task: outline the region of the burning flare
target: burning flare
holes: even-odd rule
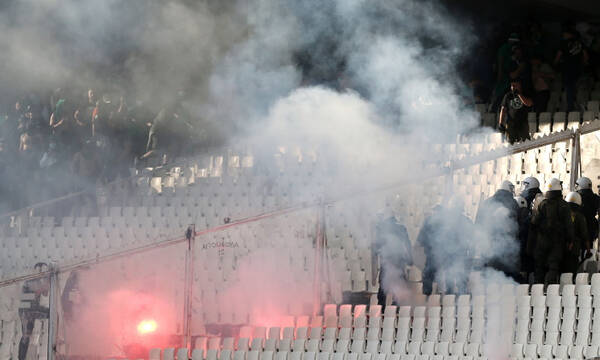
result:
[[[155,332],[157,328],[157,324],[156,321],[152,320],[143,320],[138,324],[137,329],[138,333],[143,335],[144,334]]]

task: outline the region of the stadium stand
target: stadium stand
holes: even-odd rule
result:
[[[328,253],[339,279],[338,286],[322,297],[340,305],[326,305],[322,315],[307,317],[303,309],[289,309],[291,327],[241,329],[248,337],[196,339],[192,354],[186,349],[153,350],[149,358],[174,359],[189,357],[196,359],[315,359],[374,359],[472,359],[490,357],[487,340],[493,338],[509,349],[512,358],[580,358],[598,355],[599,342],[594,297],[599,290],[600,276],[579,274],[572,285],[572,274],[563,274],[560,286],[550,286],[545,294],[540,286],[478,284],[474,275],[469,294],[459,296],[449,295],[414,296],[408,303],[399,307],[362,306],[343,305],[343,294],[349,292],[376,292],[378,286],[372,261],[369,226],[352,223],[356,214],[340,205],[327,215]],[[180,167],[173,167],[163,177],[138,177],[133,197],[110,197],[100,216],[28,217],[21,218],[4,229],[2,275],[4,279],[27,274],[32,262],[49,258],[61,265],[69,264],[179,236],[191,222],[209,228],[227,224],[226,218],[242,219],[258,212],[266,213],[295,204],[290,188],[302,186],[308,191],[322,185],[315,162],[286,161],[292,168],[280,168],[279,182],[265,186],[265,177],[240,164],[253,162],[249,156],[228,156],[212,156],[205,168],[187,163],[191,176]],[[279,221],[246,224],[210,236],[213,242],[236,242],[243,245],[221,258],[202,255],[199,259],[212,278],[196,277],[195,286],[203,289],[193,306],[219,301],[219,286],[235,279],[235,265],[255,247],[277,247],[293,270],[297,284],[309,282],[314,258],[314,211],[308,210]],[[570,147],[562,142],[487,161],[455,172],[452,178],[453,187],[466,198],[466,213],[474,217],[480,200],[492,194],[503,179],[509,178],[517,182],[527,174],[535,174],[541,181],[556,176],[568,182],[570,167]],[[9,354],[17,348],[19,321],[16,315],[20,287],[15,285],[3,287],[2,343],[0,353]],[[501,139],[493,134],[485,144],[462,143],[440,146],[441,152],[462,158],[503,147]],[[251,314],[207,312],[201,314],[205,323],[218,322],[252,324]],[[41,359],[47,339],[47,320],[36,320],[34,328],[35,340],[30,346],[38,347]],[[407,218],[407,226],[413,243],[425,214],[413,211]],[[287,248],[284,242],[263,240],[275,238],[265,234],[266,228],[279,239],[297,238],[302,247]],[[422,208],[430,208],[439,202],[441,193],[428,199]],[[443,185],[443,179],[433,179],[429,185]],[[592,145],[581,148],[596,156]],[[417,285],[421,277],[413,273],[411,280]]]

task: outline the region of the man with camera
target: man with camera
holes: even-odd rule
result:
[[[504,132],[508,140],[511,144],[528,139],[529,139],[529,129],[527,115],[533,105],[532,98],[527,94],[523,92],[521,79],[517,77],[511,80],[510,90],[505,95],[502,101],[499,117],[499,129]]]

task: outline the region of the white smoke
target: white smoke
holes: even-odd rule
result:
[[[460,90],[465,86],[457,74],[457,64],[475,43],[467,26],[447,16],[443,7],[434,1],[339,0],[324,4],[319,0],[295,1],[258,0],[219,6],[170,1],[131,2],[131,6],[115,0],[106,2],[45,0],[37,7],[30,1],[18,6],[19,11],[30,7],[30,17],[19,17],[17,26],[4,26],[0,42],[11,56],[10,61],[20,75],[31,67],[44,74],[47,83],[66,76],[78,78],[70,63],[84,53],[87,60],[101,63],[115,54],[125,57],[125,74],[131,81],[130,87],[142,98],[158,97],[156,103],[165,103],[179,87],[191,88],[196,102],[188,105],[195,111],[198,129],[207,139],[226,136],[230,147],[253,145],[257,162],[271,163],[275,146],[297,147],[316,154],[317,166],[306,186],[290,187],[293,198],[300,202],[317,198],[334,198],[352,191],[370,189],[385,184],[410,180],[418,182],[415,187],[401,186],[397,191],[406,202],[400,210],[406,220],[418,227],[444,190],[426,187],[431,165],[455,154],[441,153],[437,144],[453,144],[460,135],[472,133],[479,123],[478,115],[466,105]],[[259,259],[238,262],[239,282],[222,292],[229,295],[232,309],[242,303],[260,307],[266,295],[271,307],[280,313],[289,308],[290,294],[281,284],[286,283],[286,271],[272,276],[277,266],[272,252],[257,252]],[[381,198],[373,196],[346,203],[347,227],[356,237],[354,243],[362,243],[370,234],[359,227],[372,220],[376,211],[385,206]],[[73,41],[68,37],[35,37],[44,30],[40,25],[27,29],[27,20],[38,20],[60,2],[60,10],[54,19],[68,34],[82,34]],[[464,239],[486,238],[492,229],[480,228],[477,236],[446,222]],[[454,276],[468,278],[467,254],[454,264],[466,264],[451,268]],[[441,253],[455,253],[456,244],[445,243],[436,249]],[[247,287],[250,281],[266,285],[256,294]],[[470,141],[484,143],[485,132],[479,132]],[[292,240],[285,245],[304,249],[306,244]],[[76,49],[75,53],[62,51],[70,46]],[[358,221],[350,215],[361,214]]]

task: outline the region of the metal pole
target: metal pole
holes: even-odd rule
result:
[[[320,207],[318,208],[315,250],[314,276],[313,283],[313,316],[315,316],[320,312],[321,302],[320,292],[321,288],[321,266],[322,252],[324,249],[324,241],[325,203],[322,202]]]
[[[579,130],[576,130],[573,137],[571,140],[571,158],[570,181],[570,189],[572,192],[575,188],[575,183],[579,176],[581,168],[580,161],[581,161],[580,138],[581,134]]]
[[[194,223],[188,227],[186,233],[187,245],[185,264],[185,271],[184,298],[184,302],[183,341],[183,347],[190,349],[191,347],[191,322],[192,310],[193,288],[194,273],[193,258],[193,253],[195,236],[196,232]]]
[[[56,344],[56,332],[58,305],[57,297],[58,281],[56,267],[51,263],[49,278],[50,282],[49,291],[49,314],[48,325],[47,358],[49,360],[54,360],[55,356]]]

